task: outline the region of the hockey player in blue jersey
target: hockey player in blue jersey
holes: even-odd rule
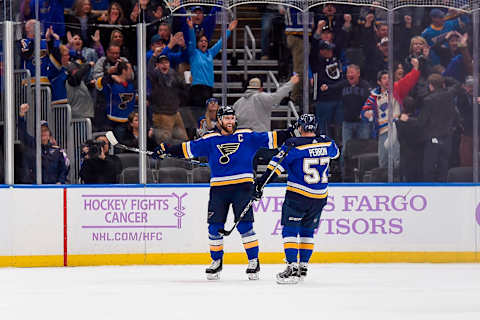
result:
[[[292,130],[257,133],[247,129],[236,130],[236,118],[234,109],[229,106],[221,106],[217,113],[217,125],[216,129],[197,140],[185,142],[178,145],[170,146],[163,144],[155,150],[153,158],[158,158],[165,154],[189,159],[196,157],[208,157],[208,162],[211,170],[210,189],[208,208],[208,233],[212,263],[206,270],[207,278],[211,280],[219,279],[223,264],[223,236],[219,231],[224,229],[230,205],[232,205],[236,222],[250,200],[254,184],[254,174],[252,162],[257,151],[262,147],[272,149],[276,148],[292,135]],[[237,226],[249,261],[246,272],[250,280],[257,280],[260,267],[258,256],[259,249],[257,237],[253,228],[253,212],[251,208]]]
[[[328,183],[329,163],[331,159],[337,159],[339,155],[339,150],[334,141],[325,136],[316,136],[317,122],[313,114],[304,114],[297,120],[297,128],[301,136],[288,139],[281,150],[288,153],[280,165],[278,162],[282,152],[271,160],[264,175],[255,184],[254,198],[260,199],[262,195],[262,186],[274,169],[277,176],[284,172],[288,173],[287,188],[282,210],[281,223],[283,227],[282,234],[287,265],[286,270],[276,275],[278,284],[291,283],[296,283],[307,275],[307,265],[312,254],[314,245],[314,230],[318,227],[322,210],[327,201],[327,189]]]

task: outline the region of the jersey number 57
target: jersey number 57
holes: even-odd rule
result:
[[[303,163],[304,181],[309,184],[316,184],[320,182],[323,183],[328,183],[327,169],[329,164],[330,158],[326,157],[320,158],[304,158]],[[320,165],[321,174],[317,168],[311,166],[317,166]]]

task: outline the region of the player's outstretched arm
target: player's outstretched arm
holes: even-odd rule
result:
[[[174,145],[170,145],[163,143],[153,151],[155,152],[151,155],[154,159],[158,159],[168,155],[173,157],[180,158],[190,159],[204,156],[208,156],[209,145],[208,144],[208,140],[202,139],[197,140],[184,142],[180,144]]]
[[[284,144],[289,138],[297,136],[297,134],[295,128],[296,127],[290,127],[284,130],[279,130],[273,131],[276,133],[277,139],[277,145],[280,146]]]
[[[152,155],[153,160],[154,159],[159,159],[164,157],[168,155],[173,157],[180,158],[185,158],[184,154],[182,150],[182,144],[172,145],[173,146],[163,143],[161,143],[154,151]]]

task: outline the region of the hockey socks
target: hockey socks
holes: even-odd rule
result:
[[[297,228],[294,227],[284,226],[282,231],[282,235],[283,239],[285,255],[287,263],[297,263],[298,259],[298,242],[297,238],[298,232]]]
[[[255,233],[253,229],[253,222],[243,221],[238,224],[237,229],[240,233],[245,250],[249,260],[256,259],[258,258],[259,249],[259,245],[258,240]]]
[[[221,236],[218,232],[220,229],[224,227],[224,225],[219,223],[215,224],[210,224],[208,228],[209,236],[210,254],[213,261],[220,260],[223,258],[224,251],[223,248],[223,236]]]
[[[315,230],[311,229],[300,228],[300,238],[299,251],[300,263],[308,263],[310,259],[313,252],[314,246],[314,241],[313,237],[314,235],[314,231]]]
[[[282,232],[283,241],[286,260],[289,263],[293,263],[298,261],[298,255],[300,263],[308,263],[310,259],[313,252],[314,244],[314,238],[313,240],[314,233],[314,229],[297,228],[288,226],[284,226]],[[298,243],[298,235],[300,235],[300,243]]]
[[[254,231],[252,222],[240,222],[237,227],[238,230],[242,238],[243,245],[248,256],[248,260],[257,259],[258,257],[259,249],[258,240]],[[218,260],[223,258],[224,251],[223,242],[223,236],[220,235],[218,231],[224,227],[224,225],[220,223],[210,224],[208,228],[209,236],[210,253],[212,260]]]

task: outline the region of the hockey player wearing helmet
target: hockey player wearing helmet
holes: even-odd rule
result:
[[[235,111],[232,107],[228,106],[221,106],[217,112],[217,124],[218,128],[222,133],[223,134],[231,134],[236,130],[237,126],[237,121],[235,113]]]
[[[285,256],[287,264],[285,271],[278,273],[276,278],[279,284],[294,284],[307,275],[307,266],[313,251],[314,243],[313,239],[314,231],[318,227],[322,210],[327,201],[328,173],[330,160],[339,158],[339,150],[334,141],[324,135],[316,136],[318,124],[314,114],[304,114],[297,120],[297,126],[300,136],[288,139],[282,149],[287,154],[279,166],[280,155],[275,156],[269,164],[266,173],[255,183],[254,199],[260,199],[262,195],[261,187],[274,169],[277,176],[284,172],[288,173],[287,188],[282,210],[281,222]]]
[[[162,143],[155,151],[153,157],[158,158],[167,155],[188,159],[198,157],[207,157],[211,171],[210,192],[207,217],[208,227],[208,233],[212,263],[206,270],[207,280],[218,280],[223,267],[223,236],[219,231],[224,230],[229,209],[232,205],[236,222],[245,207],[250,201],[254,186],[254,171],[252,165],[252,160],[259,148],[277,148],[286,140],[294,134],[292,129],[280,131],[262,132],[254,132],[248,129],[237,129],[237,123],[234,109],[229,106],[221,106],[217,112],[217,127],[197,140],[185,142],[181,144],[170,146]],[[241,236],[244,248],[248,257],[249,262],[246,272],[250,280],[257,280],[260,269],[260,264],[258,258],[259,247],[257,238],[253,228],[253,211],[251,208],[238,224],[237,229]]]

